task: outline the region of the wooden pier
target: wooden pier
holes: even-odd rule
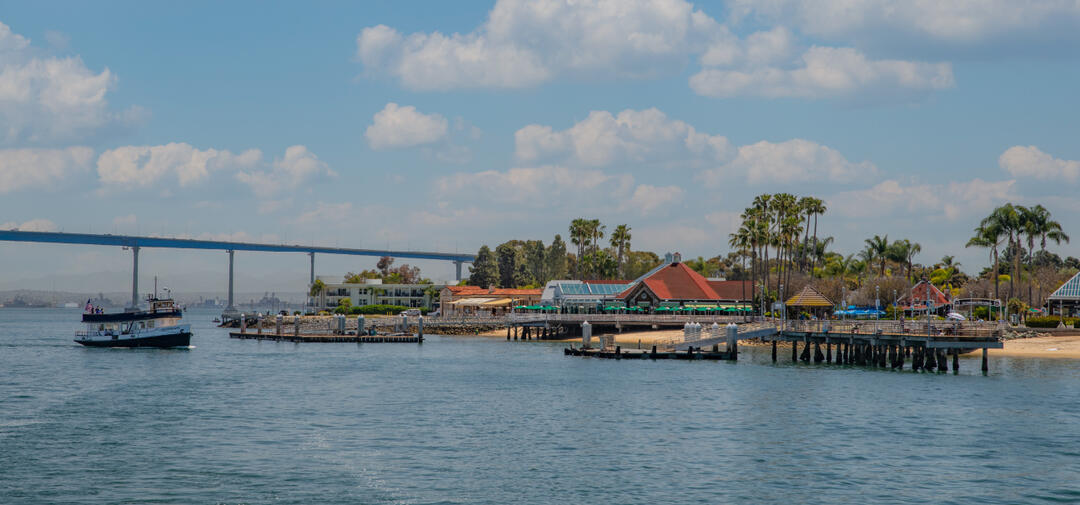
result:
[[[335,342],[370,343],[423,343],[423,337],[416,335],[368,335],[342,334],[284,334],[241,332],[229,332],[230,338],[277,341],[326,343]]]
[[[778,342],[791,344],[791,362],[862,366],[874,368],[901,370],[906,366],[914,371],[959,373],[959,355],[981,350],[981,371],[988,372],[987,349],[1004,347],[999,338],[1000,328],[984,324],[881,322],[789,321],[779,326],[765,322],[725,327],[723,334],[714,331],[658,347],[654,345],[650,350],[632,349],[624,350],[602,336],[601,348],[591,348],[586,344],[579,348],[564,349],[565,355],[614,359],[703,359],[738,360],[738,341],[754,339],[770,343],[772,362],[778,362]]]
[[[623,350],[620,345],[613,348],[575,348],[571,347],[564,349],[564,354],[570,356],[577,356],[607,359],[653,359],[710,360],[736,360],[736,354],[725,350],[720,350],[718,346],[714,346],[709,350],[703,350],[699,348],[689,348],[682,352],[671,350],[659,351],[655,345],[648,349],[629,349]]]

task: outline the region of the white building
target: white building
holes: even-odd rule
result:
[[[447,283],[435,284],[383,284],[381,279],[364,279],[362,283],[343,283],[338,276],[332,283],[327,277],[319,276],[316,278],[326,284],[324,289],[317,297],[309,297],[309,303],[314,305],[315,310],[331,310],[337,307],[342,299],[348,297],[352,306],[374,305],[378,304],[431,309],[439,300],[439,290],[445,287]]]

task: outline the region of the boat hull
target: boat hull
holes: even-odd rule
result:
[[[142,337],[109,339],[76,339],[75,342],[88,347],[119,347],[134,348],[138,347],[161,348],[184,347],[190,346],[190,339],[192,335],[190,331],[179,331],[179,332]]]

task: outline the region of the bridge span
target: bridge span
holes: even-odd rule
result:
[[[132,307],[138,306],[138,261],[140,248],[151,248],[225,250],[229,256],[228,295],[228,305],[225,312],[234,312],[234,255],[237,251],[307,253],[310,258],[310,282],[314,282],[315,254],[366,256],[450,261],[454,263],[457,280],[461,279],[461,264],[474,261],[475,255],[468,254],[417,251],[365,249],[239,242],[126,235],[0,230],[0,241],[111,246],[119,246],[133,251]]]

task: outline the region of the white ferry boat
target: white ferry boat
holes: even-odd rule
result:
[[[191,332],[189,324],[179,324],[183,312],[170,298],[161,299],[151,296],[148,297],[149,309],[114,313],[95,313],[91,310],[83,314],[82,321],[86,326],[86,331],[77,332],[75,342],[89,347],[153,347],[157,348],[186,347],[190,345]]]

